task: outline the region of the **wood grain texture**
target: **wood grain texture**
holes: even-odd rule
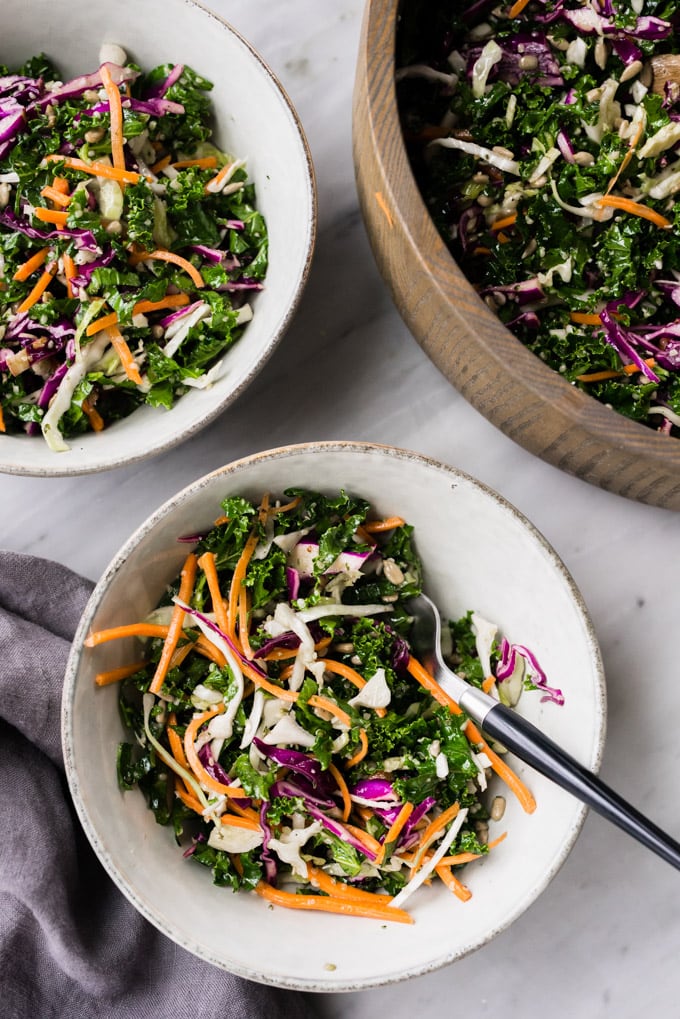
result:
[[[415,183],[402,138],[394,82],[394,55],[398,0],[368,0],[364,15],[354,91],[353,116],[354,161],[360,205],[376,263],[410,332],[445,376],[477,410],[518,444],[555,466],[593,484],[631,499],[680,511],[680,441],[659,434],[612,411],[559,376],[520,343],[488,309],[465,278],[437,232]]]

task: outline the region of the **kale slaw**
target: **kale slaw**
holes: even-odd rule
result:
[[[526,810],[533,810],[533,796],[433,680],[411,646],[408,603],[422,588],[422,572],[410,526],[400,518],[374,519],[368,501],[343,493],[330,497],[302,489],[288,489],[281,501],[264,497],[258,506],[238,496],[223,501],[223,514],[207,534],[182,537],[195,547],[159,607],[143,622],[90,634],[86,646],[136,634],[146,640],[142,659],[96,676],[100,686],[121,681],[119,703],[122,719],[136,741],[120,744],[116,769],[121,789],[141,788],[159,824],[171,826],[186,856],[211,869],[215,884],[253,891],[276,905],[412,922],[402,904],[429,878],[439,879],[464,901],[471,894],[458,875],[460,867],[488,853],[504,836],[489,840],[489,819],[501,819],[505,799],[488,793],[490,769],[506,780]],[[460,673],[514,706],[524,689],[539,689],[543,698],[562,704],[562,692],[550,688],[531,650],[503,639],[494,625],[471,612],[445,628],[448,657]]]
[[[34,57],[15,72],[0,69],[0,431],[41,435],[55,452],[68,449],[66,439],[87,431],[98,431],[144,404],[169,409],[184,392],[211,386],[223,371],[222,359],[253,316],[250,300],[263,286],[268,254],[267,232],[244,161],[214,147],[210,82],[185,64],[163,64],[144,74],[119,47],[105,46],[98,70],[63,83],[47,57]]]
[[[680,75],[676,5],[664,0],[640,0],[629,5],[610,0],[533,0],[498,6],[484,0],[468,5],[449,0],[430,5],[410,0],[402,3],[397,52],[397,90],[404,135],[416,177],[437,228],[473,285],[508,328],[562,377],[622,413],[667,435],[680,435],[680,255],[676,196],[680,186]]]

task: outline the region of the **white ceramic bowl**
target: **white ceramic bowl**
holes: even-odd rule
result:
[[[270,265],[264,288],[253,303],[254,316],[237,344],[226,354],[224,376],[209,390],[187,392],[171,411],[143,407],[104,431],[69,440],[69,453],[51,453],[42,438],[0,436],[0,472],[42,476],[82,474],[124,465],[164,451],[191,436],[222,412],[250,383],[276,347],[291,318],[307,278],[316,232],[316,203],[313,166],[303,131],[290,101],[264,61],[232,27],[195,0],[118,0],[117,4],[97,5],[96,14],[89,0],[70,0],[68,5],[32,0],[29,17],[25,0],[2,0],[2,31],[0,35],[0,62],[13,67],[43,50],[68,78],[97,68],[101,43],[116,42],[145,70],[165,62],[186,62],[214,83],[212,98],[216,115],[216,140],[221,147],[247,160],[250,177],[256,184],[256,205],[266,219],[270,242]]]
[[[599,767],[605,726],[605,694],[599,649],[582,600],[563,564],[541,535],[501,497],[459,471],[411,452],[360,443],[324,442],[288,447],[250,456],[202,478],[164,505],[126,543],[97,585],[79,627],[67,672],[63,703],[63,742],[69,785],[84,829],[109,874],[139,911],[173,940],[212,963],[253,980],[313,991],[357,990],[399,980],[440,967],[483,945],[517,918],[540,894],[565,860],[586,814],[580,803],[519,763],[517,769],[537,797],[537,811],[527,816],[509,794],[502,826],[509,836],[494,852],[464,872],[473,899],[463,904],[442,887],[421,889],[408,904],[416,923],[412,926],[270,908],[253,893],[235,893],[213,886],[209,871],[184,859],[170,832],[156,824],[139,791],[120,793],[115,780],[115,752],[122,735],[114,688],[94,688],[94,673],[135,659],[134,647],[116,642],[89,649],[82,646],[88,631],[140,619],[155,606],[166,584],[176,575],[188,548],[175,539],[210,527],[225,496],[239,493],[257,499],[266,491],[281,495],[288,486],[305,486],[330,493],[342,488],[370,499],[379,515],[399,514],[415,526],[416,545],[424,565],[426,588],[446,615],[454,618],[472,607],[499,624],[509,639],[532,647],[552,682],[565,692],[566,705],[541,704],[538,695],[524,694],[518,708],[588,767]]]

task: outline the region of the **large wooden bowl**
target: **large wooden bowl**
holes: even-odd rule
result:
[[[672,509],[680,509],[680,442],[621,416],[560,377],[520,343],[482,302],[455,262],[433,224],[413,176],[402,137],[395,93],[395,36],[399,0],[367,0],[354,91],[353,129],[354,159],[361,208],[377,265],[407,326],[433,362],[475,408],[513,440],[550,463],[596,485],[632,499]]]

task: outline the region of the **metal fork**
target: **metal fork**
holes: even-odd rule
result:
[[[568,754],[531,723],[478,688],[470,685],[445,664],[441,649],[441,621],[437,608],[427,596],[421,595],[409,602],[409,609],[414,617],[413,642],[417,647],[432,651],[434,656],[433,676],[444,691],[451,696],[471,719],[518,757],[640,842],[675,867],[680,869],[680,844],[624,800],[597,777]]]

